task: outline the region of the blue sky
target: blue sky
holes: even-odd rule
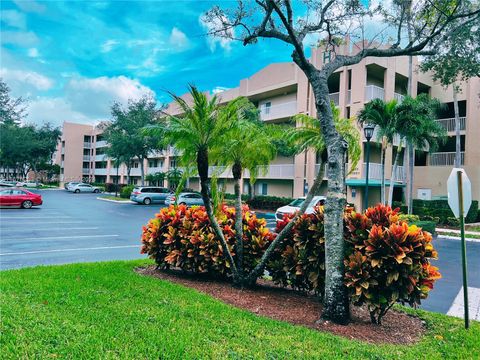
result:
[[[40,123],[49,121],[59,126],[63,121],[94,122],[109,118],[109,107],[113,101],[125,102],[129,98],[134,98],[153,92],[160,102],[168,100],[165,89],[180,94],[184,93],[188,83],[194,83],[203,90],[212,90],[218,87],[236,87],[241,79],[247,77],[272,62],[290,61],[290,47],[276,40],[262,41],[257,45],[244,47],[241,43],[221,41],[207,37],[199,18],[215,2],[205,1],[109,1],[105,2],[85,1],[1,1],[1,58],[0,75],[10,87],[14,96],[22,96],[29,99],[28,122]],[[224,2],[233,6],[235,2]]]

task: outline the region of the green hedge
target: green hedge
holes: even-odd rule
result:
[[[436,221],[438,224],[456,226],[455,218],[448,204],[448,200],[427,200],[413,199],[413,214],[418,215],[421,220]],[[477,200],[474,200],[465,219],[465,223],[472,223],[476,222],[479,216],[479,204]],[[399,207],[402,213],[407,213],[407,206],[398,202],[394,202],[394,207]]]
[[[125,186],[121,189],[120,196],[122,198],[130,198],[130,196],[134,188],[134,185],[127,185],[129,186]]]
[[[418,221],[414,222],[409,222],[409,225],[415,225],[421,228],[422,228],[423,231],[427,231],[431,233],[432,234],[434,234],[436,230],[436,223],[433,221]]]
[[[256,209],[275,210],[280,207],[287,205],[293,201],[293,198],[280,197],[270,196],[255,196],[254,198],[246,201],[248,205],[252,208]]]

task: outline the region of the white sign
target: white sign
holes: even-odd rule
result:
[[[458,171],[462,172],[461,178],[463,190],[463,217],[466,217],[472,201],[471,188],[471,183],[464,169],[460,168],[453,168],[447,181],[448,203],[456,218],[460,218],[459,210],[458,179],[457,175]]]

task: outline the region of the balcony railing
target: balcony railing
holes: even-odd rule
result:
[[[106,141],[102,140],[101,141],[97,141],[96,144],[95,148],[96,147],[97,148],[104,147],[108,146],[108,143]]]
[[[91,148],[91,144],[93,143],[89,142],[84,142],[84,148]]]
[[[94,173],[94,175],[107,175],[107,169],[105,168],[95,168]],[[112,175],[111,171],[110,172]]]
[[[456,129],[455,118],[447,118],[443,119],[438,119],[436,120],[439,124],[443,126],[447,132],[452,132],[456,131]],[[459,117],[459,120],[460,130],[465,130],[466,126],[466,117]]]
[[[367,85],[365,88],[365,102],[367,102],[377,98],[384,100],[384,89],[378,86],[374,85]]]
[[[430,154],[429,161],[429,165],[434,166],[453,166],[455,162],[455,152],[436,152],[438,153],[434,153]],[[461,165],[464,165],[464,152],[460,152],[460,159]]]
[[[338,106],[339,105],[339,101],[340,93],[338,92],[334,92],[336,93],[331,93],[329,94],[330,100],[334,102],[334,104]]]
[[[394,99],[399,103],[403,102],[403,101],[405,97],[404,95],[398,93],[394,93]]]
[[[161,172],[165,172],[165,169],[162,167],[148,167],[148,174],[153,174]]]
[[[377,163],[369,163],[369,179],[374,180],[382,180],[382,168],[381,164]],[[403,166],[397,166],[395,174],[395,182],[405,182],[405,174]],[[391,170],[386,167],[385,170],[385,180],[389,180],[391,176]],[[363,163],[363,178],[366,178],[366,163]]]
[[[82,168],[82,174],[89,174],[90,173],[90,169],[88,168]]]
[[[90,161],[91,157],[90,155],[83,155],[83,161]]]
[[[347,90],[347,104],[351,104],[351,90]]]
[[[292,101],[288,102],[282,104],[274,105],[268,107],[262,106],[260,109],[260,117],[264,121],[291,117],[297,113],[297,101]]]

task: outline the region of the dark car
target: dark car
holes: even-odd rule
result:
[[[42,196],[29,191],[24,189],[12,188],[5,188],[0,190],[0,206],[13,206],[25,208],[27,209],[33,206],[38,206],[43,204]]]

